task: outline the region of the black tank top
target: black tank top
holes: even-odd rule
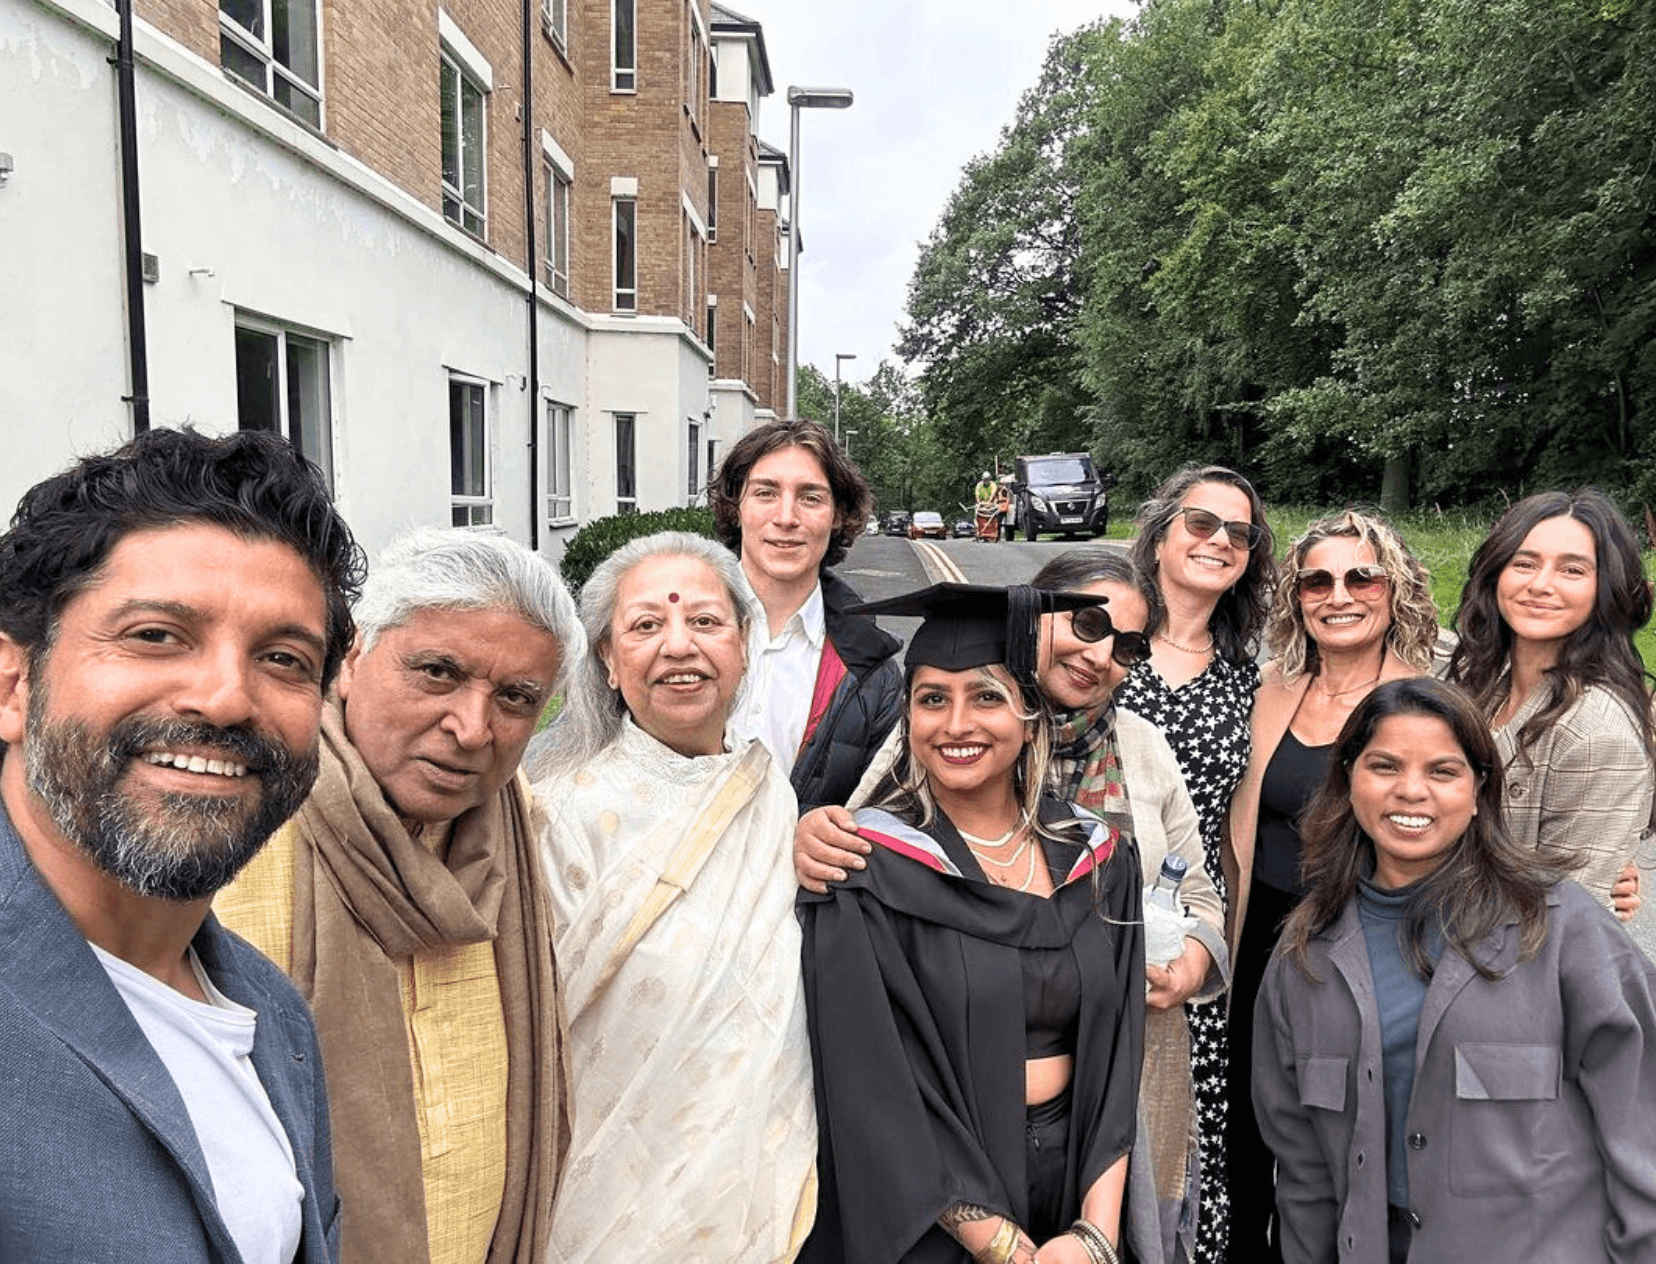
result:
[[[1080,1002],[1080,976],[1070,947],[1048,949],[1020,949],[1024,997],[1026,1058],[1031,1059],[1075,1053],[1077,1040]],[[1081,848],[1062,840],[1044,839],[1038,840],[1054,887],[1061,885],[1081,853]]]
[[[1289,730],[1285,732],[1270,760],[1262,780],[1256,848],[1253,863],[1253,881],[1296,896],[1303,894],[1298,873],[1301,849],[1299,819],[1326,774],[1333,743],[1308,748]]]

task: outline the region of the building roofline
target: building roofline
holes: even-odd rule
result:
[[[761,138],[757,138],[758,142],[758,163],[778,166],[778,175],[781,191],[786,194],[791,192],[791,172],[788,155],[783,151]]]
[[[772,95],[775,91],[762,24],[719,3],[714,3],[710,5],[712,17],[711,28],[714,33],[753,40],[756,52],[756,64],[760,94],[764,96]]]

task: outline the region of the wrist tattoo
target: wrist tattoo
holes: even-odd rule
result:
[[[938,1225],[953,1236],[957,1236],[958,1229],[964,1224],[996,1218],[1001,1214],[981,1206],[962,1202],[950,1206],[938,1218]]]

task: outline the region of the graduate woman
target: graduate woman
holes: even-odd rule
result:
[[[857,826],[874,846],[866,865],[824,896],[801,891],[805,973],[820,1130],[818,1218],[803,1261],[1114,1264],[1140,1071],[1144,1006],[1140,868],[1128,814],[1078,820],[1070,806],[1041,795],[1049,754],[1049,722],[1035,688],[1038,613],[1082,609],[1081,626],[1102,638],[1110,626],[1097,597],[940,584],[865,610],[925,617],[908,650],[902,753]]]

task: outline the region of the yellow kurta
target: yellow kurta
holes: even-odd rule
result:
[[[505,1188],[507,1044],[493,945],[484,942],[422,952],[396,961],[415,1089],[431,1264],[474,1264],[487,1256]],[[290,974],[295,831],[289,824],[281,829],[235,881],[216,896],[213,909],[222,921]]]

